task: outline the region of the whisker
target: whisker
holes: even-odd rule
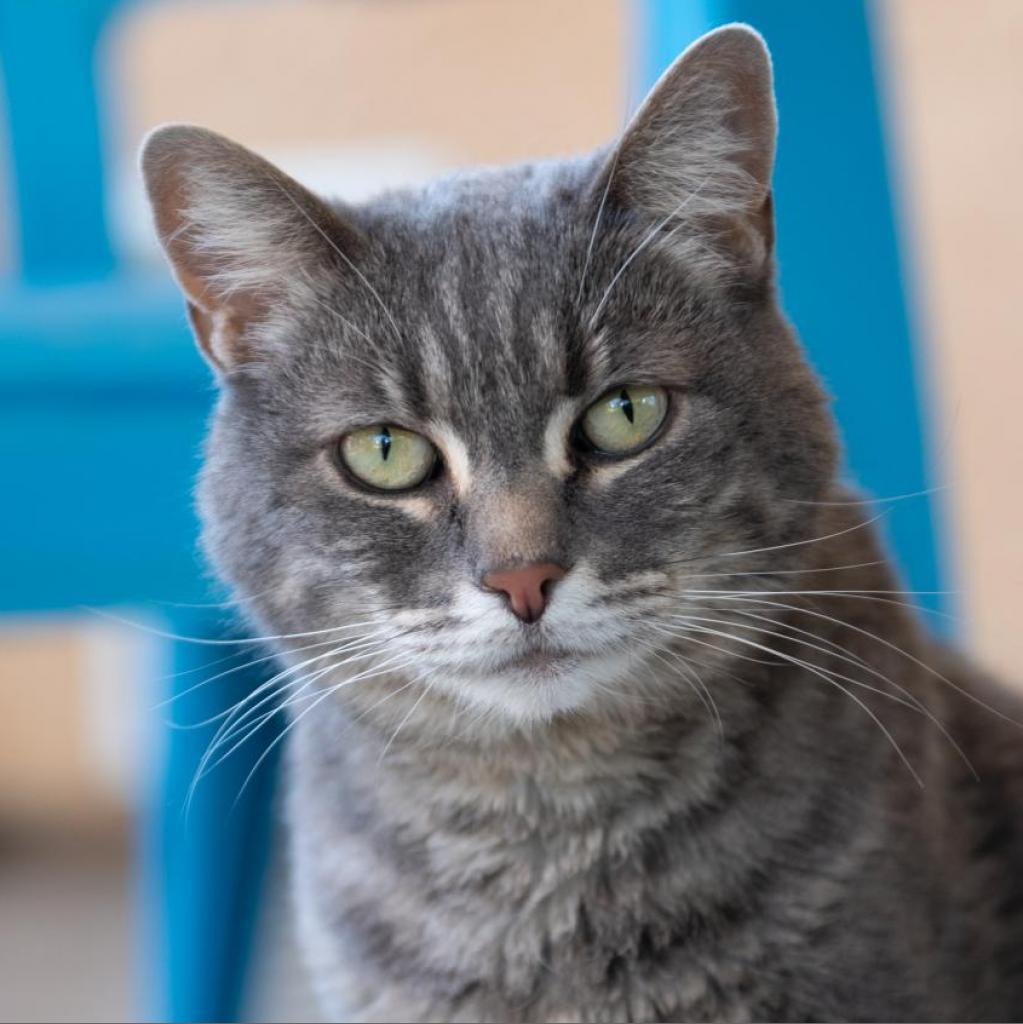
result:
[[[342,260],[368,290],[385,315],[394,331],[397,341],[403,341],[402,333],[392,313],[379,294],[365,275],[294,197],[288,189],[275,179],[271,178],[272,182],[294,207]]]
[[[251,715],[275,697],[274,686],[281,690],[280,682],[311,664],[329,658],[336,658],[341,655],[350,655],[339,662],[332,663],[331,668],[337,667],[368,659],[385,646],[386,639],[374,639],[357,644],[334,649],[286,668],[256,688],[247,696],[235,704],[232,708],[211,717],[199,725],[209,724],[221,718],[225,718],[212,741],[213,744],[226,741],[232,730],[236,730]],[[266,690],[272,691],[240,714],[245,704]]]
[[[880,566],[887,563],[881,560],[870,561],[833,566],[787,569],[765,570],[735,570],[723,572],[705,573],[690,573],[675,577],[679,580],[710,578],[733,578],[769,576],[798,575],[842,571]]]
[[[745,644],[774,655],[805,669],[843,693],[856,703],[873,721],[883,733],[920,788],[925,788],[922,780],[890,731],[866,703],[823,670],[794,656],[777,651],[751,640],[704,626],[687,624],[685,628]],[[899,703],[906,703],[896,696],[863,683],[853,681],[856,685]]]
[[[932,614],[956,622],[956,616],[937,609],[923,607],[911,601],[902,601],[881,595],[890,594],[903,594],[911,596],[921,596],[956,593],[947,591],[876,591],[834,590],[770,591],[687,590],[686,595],[697,599],[721,596],[799,596],[840,597],[852,600],[869,601],[923,613]]]
[[[935,494],[949,489],[947,483],[915,491],[887,497],[878,497],[868,496],[862,499],[835,501],[821,501],[781,497],[780,500],[793,504],[826,507],[845,507],[894,503]]]
[[[682,564],[705,559],[712,554],[716,557],[726,558],[737,557],[754,554],[759,554],[822,542],[840,537],[861,529],[867,528],[880,520],[887,514],[887,510],[883,510],[870,518],[846,528],[825,535],[763,547],[719,553],[713,552],[673,561],[669,561],[664,564]]]
[[[375,677],[392,669],[386,661],[383,665],[368,669],[320,693],[307,694],[303,699],[312,701],[311,706],[285,727],[264,751],[251,768],[235,801],[239,799],[248,783],[260,766],[295,724],[310,710],[345,685]],[[277,707],[269,711],[224,753],[219,756],[213,763],[209,763],[212,752],[208,750],[195,774],[186,803],[186,813],[199,783],[228,758],[274,717],[298,701],[297,693]],[[317,680],[340,668],[342,664],[331,664],[304,677],[300,693],[309,687]],[[399,668],[412,662],[404,662]]]
[[[730,620],[695,616],[680,616],[687,621],[696,621],[740,628],[754,629],[778,639],[792,641],[831,657],[835,657],[867,672],[879,680],[889,685],[902,694],[904,699],[892,698],[910,707],[914,708],[932,723],[956,752],[978,782],[979,775],[965,753],[937,716],[910,691],[864,661],[852,657],[845,651],[831,651],[816,643],[791,637],[773,630],[766,630]],[[816,666],[817,668],[853,685],[864,687],[883,696],[893,696],[832,669]],[[799,632],[808,633],[804,629]]]
[[[853,653],[836,642],[790,623],[781,621],[768,615],[763,615],[741,609],[735,609],[736,614],[772,625],[785,631],[804,636],[825,646],[830,652],[834,652],[844,659],[849,659],[858,665],[871,671],[875,671],[865,659]]]
[[[741,595],[746,594],[776,594],[780,596],[847,596],[870,595],[918,596],[955,595],[958,591],[942,590],[927,590],[913,591],[890,589],[815,589],[780,591],[735,591],[713,589],[703,590],[687,590],[687,593],[703,596],[720,593]]]
[[[381,764],[398,735],[401,730],[411,717],[427,694],[429,690],[428,682],[423,688],[422,692],[406,714],[401,720],[388,740],[378,757],[377,764]]]
[[[385,664],[374,673],[360,674],[326,690],[304,710],[290,721],[282,731],[263,752],[251,768],[243,783],[235,800],[237,804],[255,773],[274,749],[281,743],[292,729],[321,703],[345,686],[351,685],[358,681],[364,681],[398,671],[414,663],[414,659],[410,659],[396,666]]]
[[[107,612],[98,608],[83,606],[86,611],[109,620],[167,640],[192,643],[209,646],[238,646],[246,644],[259,644],[282,640],[295,639],[341,632],[367,625],[375,625],[391,621],[387,616],[341,626],[287,634],[232,639],[192,637],[163,630]]]
[[[648,648],[652,654],[674,674],[674,668],[662,655],[662,651],[675,657],[679,662],[681,668],[688,669],[683,678],[697,696],[707,712],[715,722],[720,740],[724,742],[724,728],[719,711],[710,691],[696,673],[693,673],[700,685],[698,687],[689,676],[691,670],[679,653],[667,648],[660,648],[637,637],[636,640]]]
[[[162,700],[153,706],[154,711],[173,703],[201,688],[237,672],[247,670],[270,661],[280,660],[281,656],[278,652],[272,652],[222,671]],[[170,722],[171,727],[179,729],[191,729],[200,728],[222,717],[227,712],[222,712],[196,723],[181,724]],[[288,655],[337,644],[335,639],[320,641],[288,650]],[[359,637],[351,640],[351,646],[364,642],[368,637]],[[220,664],[234,657],[233,653],[213,664]]]
[[[346,650],[339,649],[287,668],[257,688],[233,706],[209,743],[196,769],[190,789],[191,795],[200,780],[225,760],[276,715],[284,711],[297,696],[310,687],[321,677],[346,665],[374,656],[377,651],[346,657],[339,662],[333,661],[324,668],[308,673],[291,683],[282,685],[282,679],[325,657],[335,657]],[[260,709],[276,699],[289,686],[299,688],[287,700],[265,712],[254,723],[252,719]],[[219,751],[243,732],[242,736],[223,754],[218,757]],[[269,691],[253,705],[245,708],[247,704],[264,691]],[[378,648],[383,650],[384,642],[380,641]]]
[[[585,285],[600,224],[618,161],[618,152],[616,149],[598,207],[586,252],[584,264],[580,279],[576,302],[578,308],[581,304]]]
[[[702,189],[709,179],[709,175],[692,191],[665,217],[654,225],[624,261],[611,280],[591,317],[589,322],[591,330],[594,329],[614,287],[625,271],[639,254],[645,249],[671,220],[677,217],[690,202],[699,195]],[[677,224],[667,232],[668,237],[681,225]]]
[[[336,666],[332,664],[310,672],[291,683],[280,687],[263,698],[258,705],[246,712],[245,719],[257,712],[259,707],[277,698],[291,686],[299,687],[295,694],[261,714],[254,720],[236,722],[235,727],[221,737],[215,737],[200,762],[195,775],[195,785],[207,776],[274,718],[292,704],[298,701],[302,693],[312,687],[316,681],[334,670]],[[230,747],[221,753],[221,749],[231,743]],[[315,694],[306,694],[310,700]]]
[[[879,643],[906,658],[938,680],[944,683],[966,699],[1015,727],[1023,729],[1023,723],[1000,711],[950,679],[936,669],[893,642],[868,630],[834,616],[828,615],[818,610],[769,600],[767,595],[755,598],[730,596],[726,595],[724,599],[777,607],[812,616],[829,622],[842,628],[847,628]]]

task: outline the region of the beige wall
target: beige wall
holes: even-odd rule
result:
[[[1023,633],[1017,615],[1023,579],[1023,442],[1021,388],[1023,381],[1023,191],[1023,2],[1012,0],[884,0],[881,6],[888,32],[890,79],[896,90],[898,125],[924,324],[930,346],[936,405],[933,429],[937,449],[946,458],[947,499],[951,512],[960,597],[971,648],[1007,679],[1023,684]]]
[[[97,834],[123,826],[125,810],[123,792],[109,782],[101,754],[97,759],[94,707],[87,706],[93,692],[83,677],[89,664],[88,643],[80,629],[14,621],[5,623],[0,636],[0,720],[3,724],[3,741],[0,745],[0,828],[13,825],[31,831],[68,831]]]
[[[206,3],[138,6],[114,41],[116,75],[129,86],[124,104],[126,144],[133,146],[147,128],[166,120],[193,120],[231,135],[254,147],[330,145],[409,139],[454,155],[460,163],[492,163],[585,150],[607,140],[620,126],[626,94],[627,4],[622,0],[302,0],[257,3]]]

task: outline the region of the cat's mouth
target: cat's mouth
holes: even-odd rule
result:
[[[549,647],[534,647],[495,661],[488,668],[487,674],[525,674],[535,678],[554,678],[578,667],[587,657],[581,652]]]
[[[578,662],[580,655],[546,649],[537,649],[510,658],[500,663],[496,666],[497,671],[524,670],[542,673],[551,673],[574,664]]]

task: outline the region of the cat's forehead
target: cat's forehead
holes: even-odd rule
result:
[[[553,397],[578,386],[575,350],[581,319],[573,286],[575,220],[579,215],[565,173],[547,175],[535,168],[456,179],[400,201],[386,200],[366,217],[366,227],[379,245],[374,284],[380,296],[376,311],[386,368],[408,391],[429,403],[435,414],[480,430],[481,414],[497,430],[509,428],[551,406]]]
[[[640,380],[661,383],[659,344],[649,337],[641,347],[630,344],[631,331],[605,329],[591,321],[596,294],[612,279],[621,259],[617,249],[593,245],[594,212],[590,187],[595,159],[584,162],[478,173],[383,198],[358,211],[359,226],[372,242],[373,256],[356,278],[341,282],[328,303],[318,302],[317,311],[331,358],[332,377],[361,421],[388,420],[414,427],[440,424],[461,438],[470,451],[492,454],[499,462],[542,455],[556,419],[563,434],[566,404],[595,399],[604,388]]]
[[[564,395],[576,389],[577,360],[571,340],[578,332],[577,323],[559,307],[556,288],[537,288],[530,278],[528,265],[507,260],[469,261],[450,253],[425,274],[422,293],[395,302],[394,312],[403,340],[394,344],[376,383],[391,401],[398,390],[402,401],[413,407],[415,420],[443,424],[459,435],[471,450],[509,461],[517,449],[539,447],[547,420]]]

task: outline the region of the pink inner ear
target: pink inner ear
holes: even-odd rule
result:
[[[265,319],[309,274],[323,271],[347,273],[353,269],[365,242],[359,230],[330,206],[261,157],[212,131],[187,125],[171,125],[155,130],[143,148],[141,164],[159,236],[190,307],[189,316],[198,342],[206,357],[220,370],[253,358],[257,353],[245,351],[252,325]]]
[[[212,312],[206,311],[193,302],[187,301],[187,311],[197,342],[206,358],[217,370],[225,371],[247,358],[242,338],[246,321],[234,315],[226,308]]]

